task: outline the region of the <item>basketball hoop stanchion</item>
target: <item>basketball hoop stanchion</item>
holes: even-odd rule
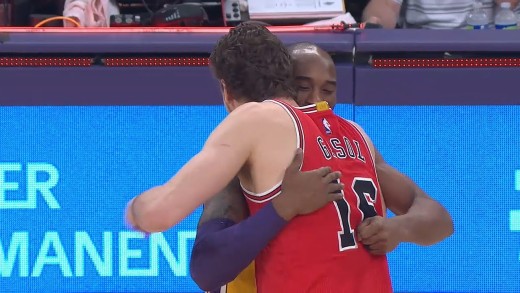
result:
[[[214,33],[227,33],[232,27],[185,27],[159,28],[153,27],[131,28],[87,28],[65,27],[61,28],[53,27],[41,27],[37,28],[31,27],[0,27],[0,33],[87,33],[94,34],[98,33],[102,34],[109,33],[113,34],[122,33],[192,33],[194,34],[199,33],[203,34]],[[271,32],[278,33],[319,33],[344,32],[350,29],[360,28],[360,25],[347,25],[343,22],[338,24],[323,26],[271,26],[267,27]]]

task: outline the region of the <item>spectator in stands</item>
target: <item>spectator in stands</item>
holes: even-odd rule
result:
[[[354,19],[358,22],[362,22],[362,17],[363,11],[367,5],[369,1],[370,0],[345,0],[344,3],[345,3],[346,11],[351,14]]]
[[[370,0],[363,12],[363,21],[381,24],[385,28],[394,28],[398,25],[404,28],[448,29],[462,28],[465,24],[465,19],[468,13],[472,10],[475,0],[449,0],[441,2],[434,0]],[[512,6],[518,11],[518,6],[519,0],[481,0],[482,4],[490,19],[491,24],[493,21],[495,4],[502,2],[511,2]]]

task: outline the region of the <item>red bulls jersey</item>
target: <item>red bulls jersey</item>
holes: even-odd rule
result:
[[[285,109],[292,118],[298,132],[298,142],[304,153],[302,171],[310,170],[325,166],[329,166],[342,173],[341,181],[345,186],[343,191],[344,199],[330,204],[309,215],[294,217],[283,230],[261,253],[256,260],[256,278],[258,293],[287,292],[293,293],[308,292],[383,293],[392,292],[391,284],[386,256],[373,256],[356,238],[356,229],[363,219],[377,215],[383,215],[383,205],[373,160],[368,145],[359,131],[349,122],[335,115],[329,108],[319,109],[314,105],[301,108],[296,108],[279,101],[267,101],[276,103]],[[252,215],[280,193],[280,186],[275,186],[270,190],[260,194],[255,194],[243,189]]]

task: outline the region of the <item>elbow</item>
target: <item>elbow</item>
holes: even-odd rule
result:
[[[194,269],[193,265],[190,264],[190,274],[192,279],[201,290],[207,292],[214,290],[214,289],[218,287],[213,287],[213,285],[211,282],[207,282],[207,280],[202,276],[198,270]]]
[[[453,220],[451,216],[448,211],[444,208],[441,209],[443,210],[439,213],[439,217],[438,222],[440,227],[442,227],[441,232],[441,236],[439,240],[439,242],[453,235],[454,231],[454,225]]]
[[[413,214],[413,215],[407,213],[399,217],[403,220],[402,225],[404,234],[403,235],[404,242],[410,242],[422,246],[431,246],[441,242],[454,234],[454,224],[449,212],[438,204],[434,204],[426,207],[417,213],[417,208]]]
[[[444,211],[437,221],[435,221],[434,227],[437,226],[438,228],[437,233],[429,233],[432,237],[424,237],[423,241],[419,241],[418,245],[425,246],[431,246],[441,242],[454,234],[454,226],[453,221],[450,215],[445,211]]]
[[[390,29],[395,28],[398,18],[401,7],[402,6],[395,1],[389,0],[371,0],[366,7],[363,12],[362,17],[364,21],[369,22],[375,23],[380,25],[386,29]]]
[[[443,238],[447,238],[454,234],[454,225],[453,220],[447,211],[446,212],[445,218],[446,226],[444,233],[445,231],[445,237]]]
[[[190,271],[191,277],[193,280],[201,290],[205,292],[209,292],[218,290],[218,289],[223,286],[211,280],[206,276],[204,276],[197,270],[192,267],[194,266],[190,266]]]
[[[216,272],[218,272],[218,268],[215,267],[208,263],[208,258],[201,255],[199,256],[200,252],[196,245],[195,245],[193,249],[192,256],[190,262],[190,274],[194,282],[198,285],[200,289],[206,292],[215,291],[227,283],[219,280],[218,276],[216,276]]]

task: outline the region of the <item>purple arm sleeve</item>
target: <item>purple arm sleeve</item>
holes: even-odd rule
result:
[[[202,224],[198,229],[191,257],[190,268],[191,275],[193,279],[201,289],[208,291],[215,290],[235,279],[238,274],[248,266],[268,243],[278,234],[287,223],[284,219],[279,216],[272,205],[272,203],[269,203],[254,215],[237,224],[228,219],[215,219]]]

